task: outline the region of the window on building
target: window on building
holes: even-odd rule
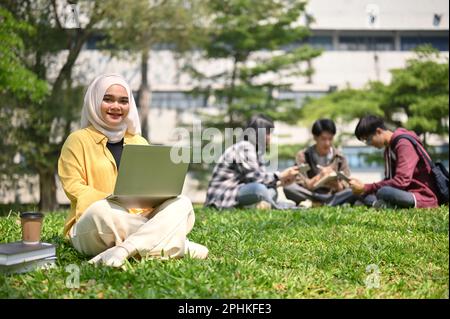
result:
[[[89,50],[94,50],[99,49],[99,43],[105,39],[105,37],[104,35],[96,34],[87,39],[86,44],[86,49]]]
[[[280,91],[279,94],[278,99],[281,100],[294,100],[295,104],[298,108],[302,107],[305,102],[306,99],[311,98],[318,98],[325,95],[327,93],[318,91],[316,92],[312,91],[310,92],[288,91]]]
[[[332,36],[311,36],[304,40],[284,46],[283,47],[282,49],[287,50],[291,50],[305,44],[309,44],[310,45],[314,48],[322,49],[328,51],[334,50],[333,49]]]
[[[307,43],[311,45],[312,47],[329,51],[333,50],[332,36],[313,36],[308,39]]]
[[[181,109],[196,108],[204,106],[204,99],[199,96],[194,96],[190,94],[183,92],[179,91],[167,92],[160,92],[156,91],[152,93],[152,99],[151,106],[156,108],[173,109]]]
[[[449,36],[401,36],[401,51],[407,51],[412,50],[418,46],[428,44],[432,46],[440,51],[449,51],[449,44],[448,46]]]
[[[386,36],[340,36],[339,39],[338,49],[345,51],[393,51],[395,47],[394,44],[394,37]]]

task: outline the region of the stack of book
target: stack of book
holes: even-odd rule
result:
[[[22,273],[37,269],[54,267],[56,260],[56,246],[52,244],[43,242],[31,245],[29,244],[24,244],[20,241],[18,242],[0,244],[0,273],[5,273],[9,274],[14,273]]]

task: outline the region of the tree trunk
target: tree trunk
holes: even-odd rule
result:
[[[311,71],[312,69],[312,61],[313,60],[309,59],[306,61],[307,63],[308,72],[307,77],[307,82],[308,84],[312,84],[313,83]]]
[[[424,147],[426,148],[428,147],[427,142],[427,134],[425,131],[423,134],[423,138],[422,142]]]
[[[57,107],[62,100],[61,93],[63,88],[64,82],[70,84],[72,70],[85,42],[92,33],[92,27],[100,16],[99,15],[91,19],[91,20],[84,30],[79,29],[76,34],[75,39],[69,38],[71,42],[69,45],[69,54],[55,81],[54,81],[50,95],[47,101],[47,104]],[[40,194],[39,209],[43,211],[53,211],[57,209],[58,205],[56,195],[57,190],[55,176],[56,170],[57,156],[49,168],[38,169],[39,178]],[[64,126],[65,135],[62,140],[65,140],[70,132],[70,120],[68,120]],[[50,130],[47,135],[43,136],[43,141],[48,142],[50,138]],[[54,158],[51,154],[47,154],[50,162]]]
[[[145,49],[147,50],[142,51],[141,58],[141,82],[138,93],[139,97],[138,106],[141,124],[142,136],[148,140],[149,136],[148,125],[148,118],[149,110],[151,102],[151,92],[150,87],[148,83],[148,79],[147,75],[148,71],[148,66],[149,50]]]
[[[49,211],[53,211],[57,210],[58,206],[56,195],[56,182],[55,178],[54,171],[50,169],[39,171],[39,182],[40,196],[39,207],[40,211],[48,212]]]
[[[234,114],[234,112],[231,107],[233,102],[235,85],[237,74],[237,57],[234,57],[232,75],[230,81],[230,91],[228,92],[227,99],[227,104],[229,116],[229,123],[231,127],[234,127],[235,123]]]

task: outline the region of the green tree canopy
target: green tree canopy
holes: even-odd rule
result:
[[[24,49],[24,44],[20,34],[26,34],[31,35],[35,34],[35,29],[30,25],[24,22],[17,21],[10,12],[5,9],[0,7],[0,43],[3,43],[0,47],[0,94],[5,95],[14,96],[17,100],[38,102],[42,100],[47,92],[47,87],[45,81],[39,81],[38,77],[30,70],[23,65],[22,56]]]
[[[204,81],[208,85],[202,85],[197,89],[198,93],[214,96],[219,104],[226,104],[226,115],[231,126],[237,125],[254,113],[266,113],[274,118],[292,122],[294,118],[291,111],[294,105],[293,101],[281,101],[276,98],[276,91],[290,89],[291,82],[267,80],[267,75],[282,77],[286,79],[290,76],[309,76],[313,71],[308,61],[319,55],[321,51],[314,49],[308,45],[300,45],[300,41],[310,35],[307,26],[298,24],[301,17],[306,17],[305,10],[306,2],[290,0],[277,1],[273,0],[212,0],[208,2],[212,16],[207,35],[209,40],[203,44],[204,57],[211,60],[223,58],[229,59],[232,63],[232,67],[223,72],[216,72],[211,76],[207,76],[198,70],[192,67],[190,72],[198,79]],[[277,51],[266,56],[252,57],[254,53],[268,52]]]
[[[41,80],[29,69],[23,63],[24,44],[21,35],[25,35],[32,36],[36,31],[32,26],[24,22],[17,21],[8,10],[0,7],[0,95],[1,99],[0,108],[0,148],[2,151],[0,154],[0,181],[6,180],[11,181],[14,173],[26,171],[25,167],[14,162],[19,150],[17,146],[20,142],[17,135],[17,129],[26,118],[26,112],[23,111],[31,104],[43,102],[48,92],[47,82]]]
[[[8,16],[20,22],[16,33],[8,29],[8,24],[1,23],[0,31],[10,33],[10,39],[16,40],[17,47],[7,46],[2,48],[4,56],[9,57],[5,62],[10,74],[16,74],[17,79],[13,77],[13,83],[17,81],[26,89],[22,92],[20,88],[10,87],[10,101],[1,100],[1,110],[10,110],[16,116],[2,123],[2,129],[9,132],[8,148],[3,149],[2,164],[20,172],[26,171],[39,176],[40,201],[39,205],[42,210],[54,210],[57,206],[55,173],[62,144],[70,132],[72,123],[79,118],[82,97],[81,92],[82,88],[73,85],[72,71],[83,46],[106,15],[102,1],[91,1],[83,0],[77,1],[76,7],[78,15],[83,17],[85,22],[78,27],[70,28],[65,26],[71,7],[68,3],[54,0],[26,0],[20,1],[6,0],[1,3],[2,12],[9,12]],[[20,165],[8,165],[20,153]],[[42,88],[48,89],[48,94],[41,94]],[[29,70],[28,74],[21,70]],[[63,66],[57,67],[58,62]],[[9,74],[2,72],[2,76]],[[29,97],[24,101],[25,96]]]
[[[405,68],[392,70],[392,81],[387,87],[387,92],[386,97],[380,106],[388,116],[392,116],[393,111],[397,111],[404,112],[408,117],[407,122],[403,123],[406,127],[415,131],[419,134],[427,132],[433,133],[441,135],[448,134],[449,83],[448,76],[449,69],[448,58],[444,64],[439,58],[439,52],[430,46],[423,46],[416,50],[417,57],[407,61]]]
[[[149,67],[148,62],[152,48],[156,45],[164,45],[168,47],[175,53],[179,54],[192,48],[203,36],[202,29],[206,5],[200,0],[108,0],[105,5],[109,15],[103,27],[103,31],[107,36],[100,47],[106,48],[111,55],[127,59],[133,59],[140,56],[141,85],[138,93],[139,97],[137,104],[139,110],[143,137],[148,138],[148,123],[147,119],[151,101],[151,84],[148,78]],[[124,7],[128,10],[117,10],[118,7]]]
[[[331,93],[323,97],[307,101],[301,111],[304,122],[311,122],[318,118],[325,117],[347,121],[361,117],[367,114],[381,115],[387,122],[397,126],[402,126],[412,130],[419,134],[432,133],[444,136],[448,135],[449,115],[448,111],[449,103],[449,90],[448,73],[449,69],[448,58],[444,60],[440,57],[438,52],[429,46],[417,47],[415,57],[407,60],[405,67],[391,70],[392,78],[389,84],[384,84],[380,82],[369,82],[364,89],[356,89],[348,88]],[[401,120],[406,117],[406,121]]]
[[[175,19],[182,17],[178,9],[176,14],[165,6],[164,11],[142,10],[143,6],[152,2],[175,9],[173,5],[183,1],[173,0],[149,1],[117,1],[83,0],[71,1],[49,0],[3,0],[0,5],[1,10],[0,38],[2,45],[0,49],[0,94],[7,92],[12,102],[2,99],[0,113],[2,122],[1,131],[7,138],[2,140],[2,146],[8,144],[2,150],[0,167],[7,167],[16,172],[19,167],[26,168],[28,172],[39,175],[40,201],[39,205],[41,210],[53,210],[57,207],[55,175],[57,167],[57,162],[62,145],[72,129],[72,125],[79,120],[84,88],[74,84],[73,71],[79,55],[89,38],[101,31],[111,38],[109,50],[135,47],[138,50],[164,38],[170,42],[172,38],[163,36],[147,26],[158,26],[169,35],[170,26],[179,26]],[[135,27],[142,32],[136,35],[132,29],[122,29],[128,33],[119,35],[113,39],[113,34],[103,30],[126,24],[130,27]],[[11,162],[20,153],[20,166]],[[151,14],[161,15],[158,23],[152,20]],[[183,30],[177,36],[184,37],[189,30]],[[139,14],[133,17],[129,12]],[[69,26],[68,21],[76,23]],[[126,37],[130,41],[123,42]],[[44,93],[48,87],[48,94]]]

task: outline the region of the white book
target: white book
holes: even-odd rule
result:
[[[4,243],[0,244],[0,265],[8,266],[16,264],[29,262],[34,260],[43,259],[49,257],[54,257],[56,254],[56,246],[52,244],[42,242],[37,244],[31,245],[27,245],[20,242]]]
[[[55,267],[56,263],[56,257],[47,257],[49,258],[39,259],[35,260],[11,265],[0,265],[0,273],[9,274],[14,274],[23,273],[35,270],[42,269],[49,269]]]
[[[332,172],[318,180],[313,186],[314,191],[315,190],[321,187],[324,187],[327,183],[338,180],[337,179],[337,173],[334,171],[332,171]]]
[[[350,182],[350,178],[347,176],[341,171],[337,172],[333,171],[331,173],[323,177],[313,185],[313,189],[315,190],[326,185],[327,183],[332,181],[343,180],[347,182],[348,183]]]

